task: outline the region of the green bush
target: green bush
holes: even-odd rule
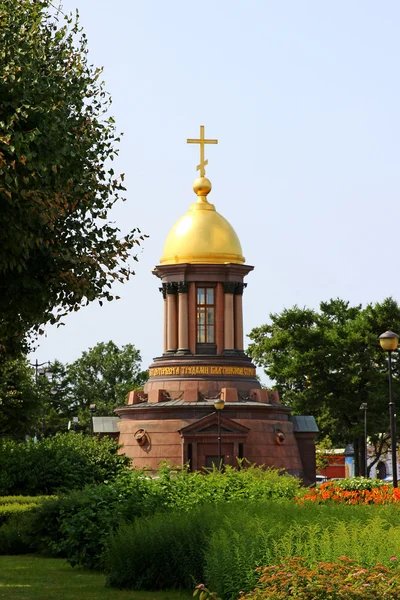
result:
[[[0,526],[7,522],[11,517],[17,514],[21,514],[25,512],[29,511],[37,506],[37,503],[25,504],[19,504],[15,503],[17,504],[0,505]]]
[[[209,588],[216,591],[224,600],[237,599],[239,590],[249,591],[257,584],[254,569],[259,564],[267,565],[283,562],[289,557],[307,556],[311,562],[321,560],[335,560],[343,554],[371,567],[378,563],[391,564],[391,556],[397,555],[400,544],[400,513],[396,506],[344,505],[309,505],[301,507],[293,503],[277,503],[271,502],[240,508],[232,513],[227,513],[222,526],[212,531],[205,556],[204,580]]]
[[[115,489],[104,485],[88,487],[84,492],[77,491],[65,496],[48,502],[32,512],[32,516],[29,526],[29,537],[38,552],[49,556],[68,558],[72,566],[77,564],[94,569],[101,569],[101,557],[105,540],[112,529],[117,527],[120,519],[119,505],[121,500],[118,496]]]
[[[334,480],[335,486],[343,490],[348,491],[368,490],[370,491],[375,488],[384,486],[391,485],[384,481],[379,479],[373,479],[362,477],[353,477],[355,478],[341,479]]]
[[[145,478],[144,485],[147,489],[146,502],[149,508],[145,514],[151,514],[157,510],[165,510],[178,509],[186,511],[198,506],[212,502],[229,502],[238,500],[285,499],[292,499],[299,494],[301,487],[298,479],[270,468],[266,469],[255,465],[237,469],[227,466],[223,473],[216,469],[210,470],[207,474],[200,472],[190,472],[186,469],[174,470],[165,462],[158,471],[156,479]],[[136,497],[132,502],[128,502],[126,509],[126,518],[137,512]]]
[[[9,521],[13,517],[30,511],[51,497],[47,496],[4,496],[0,498],[0,526]]]
[[[204,555],[208,538],[213,527],[217,527],[217,520],[222,517],[223,510],[218,510],[213,506],[204,506],[187,513],[177,511],[148,518],[137,519],[134,523],[122,525],[115,534],[111,535],[108,544],[105,560],[108,584],[123,589],[147,590],[191,588],[194,583],[203,579]]]
[[[30,535],[38,552],[57,557],[66,557],[72,565],[78,565],[93,569],[101,569],[104,546],[109,535],[127,515],[127,504],[129,499],[129,518],[132,519],[139,515],[152,514],[160,503],[156,493],[152,492],[157,480],[149,479],[140,471],[125,472],[116,480],[107,484],[86,486],[86,488],[47,502],[33,511],[30,526]]]
[[[49,496],[25,496],[19,495],[17,496],[0,496],[0,507],[13,504],[25,505],[26,504],[35,504],[35,505],[39,504],[43,501],[49,499]]]
[[[118,474],[127,469],[130,461],[126,456],[118,454],[118,446],[115,441],[105,438],[99,439],[70,432],[35,442],[33,441],[24,442],[4,441],[0,442],[0,495],[15,494],[26,494],[30,495],[51,494],[83,488],[85,484],[96,483],[114,479]]]
[[[30,527],[27,520],[29,517],[29,512],[24,512],[26,513],[15,514],[4,524],[0,528],[0,555],[16,555],[28,553],[34,551],[34,545],[32,542],[30,535]]]
[[[297,522],[299,528],[308,526],[312,520],[319,524],[321,531],[333,521],[341,523],[340,519],[344,514],[343,507],[335,507],[343,510],[317,511],[315,506],[300,507],[289,500],[267,500],[250,502],[241,500],[235,502],[204,505],[188,512],[179,510],[138,520],[132,524],[124,524],[109,538],[105,561],[109,584],[120,588],[143,589],[161,589],[186,587],[192,578],[195,582],[204,581],[224,598],[237,598],[239,590],[250,589],[255,582],[254,567],[267,557],[276,542],[279,550],[279,541]],[[371,512],[351,510],[343,519],[364,526],[364,521]],[[397,519],[400,527],[400,515]]]
[[[289,557],[306,556],[310,564],[318,562],[318,560],[331,561],[337,560],[341,556],[346,556],[368,567],[373,567],[378,562],[387,566],[392,564],[391,558],[398,554],[400,547],[400,525],[390,527],[388,523],[378,515],[371,515],[365,522],[357,520],[351,522],[334,519],[329,525],[317,523],[295,524],[277,540],[273,540],[271,545],[266,550],[264,555],[269,564],[276,562],[280,562]]]
[[[207,474],[191,473],[186,470],[176,471],[164,464],[156,478],[149,477],[143,471],[128,471],[123,473],[113,482],[96,486],[88,486],[83,490],[47,503],[34,512],[32,524],[32,534],[36,542],[38,550],[56,556],[67,557],[70,563],[96,569],[101,569],[104,546],[110,533],[123,521],[132,522],[137,518],[176,509],[187,512],[197,506],[212,502],[230,502],[238,498],[253,499],[257,496],[267,498],[292,497],[298,492],[299,484],[292,476],[280,476],[277,472],[253,467],[239,471],[228,469],[225,475],[215,470]]]

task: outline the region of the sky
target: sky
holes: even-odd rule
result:
[[[206,145],[207,173],[214,187],[208,198],[237,231],[247,264],[255,266],[244,294],[244,332],[268,322],[269,315],[293,306],[318,308],[320,302],[338,297],[359,305],[379,301],[389,296],[400,299],[397,240],[400,211],[399,197],[400,177],[400,3],[396,0],[338,0],[331,2],[300,0],[204,0],[200,3],[187,0],[64,0],[62,10],[66,13],[79,9],[80,21],[88,38],[89,62],[104,67],[104,81],[113,101],[110,112],[123,135],[119,156],[112,168],[125,175],[127,201],[115,207],[111,217],[124,233],[136,227],[149,236],[139,251],[135,275],[127,284],[114,286],[121,299],[100,307],[96,302],[65,318],[65,327],[48,327],[30,360],[71,362],[99,342],[112,340],[119,346],[132,342],[141,352],[144,369],[162,352],[163,303],[158,280],[151,271],[159,262],[168,231],[195,199],[192,189],[199,157],[198,145],[186,144],[186,138],[199,137],[199,127],[204,124],[206,137],[219,139],[218,145]]]

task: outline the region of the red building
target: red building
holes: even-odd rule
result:
[[[324,450],[324,456],[328,461],[327,467],[323,469],[319,469],[319,473],[324,476],[328,479],[337,478],[345,478],[349,476],[346,474],[345,459],[345,449],[337,449],[335,450]]]

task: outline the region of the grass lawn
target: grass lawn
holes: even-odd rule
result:
[[[163,592],[144,592],[122,591],[104,587],[105,583],[105,578],[102,574],[70,567],[63,559],[42,558],[36,555],[25,555],[21,556],[0,556],[0,599],[21,600],[187,600],[192,597],[192,592],[181,592],[177,591]]]

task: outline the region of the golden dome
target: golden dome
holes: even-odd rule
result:
[[[188,212],[179,219],[168,234],[160,263],[165,265],[170,264],[194,263],[199,264],[219,264],[230,263],[243,264],[245,261],[239,239],[233,228],[226,219],[215,210],[215,206],[209,203],[206,197],[211,190],[211,183],[206,177],[201,177],[193,183],[193,189],[198,197],[198,201],[191,205]]]

